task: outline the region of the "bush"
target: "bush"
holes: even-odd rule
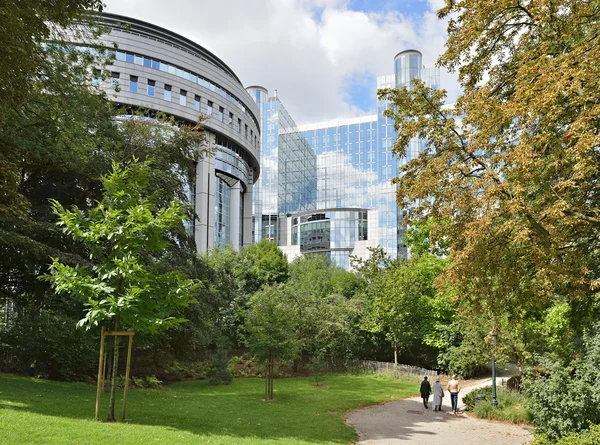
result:
[[[218,348],[216,352],[213,355],[211,361],[211,366],[208,373],[209,385],[213,385],[230,384],[233,380],[233,375],[229,369],[229,362],[225,348]]]
[[[531,445],[598,445],[600,442],[600,426],[596,425],[591,425],[590,429],[588,430],[566,436],[556,442],[551,441],[546,435],[538,435]]]
[[[97,371],[99,337],[76,327],[77,320],[63,314],[47,310],[33,309],[22,311],[11,325],[2,327],[0,331],[0,343],[6,351],[12,355],[12,360],[4,368],[8,371],[33,376],[58,380],[80,380],[88,376],[94,376]]]
[[[475,397],[480,394],[485,395],[485,401],[491,402],[492,396],[492,387],[488,385],[487,387],[479,388],[472,391],[463,397],[462,400],[465,406],[465,411],[473,411],[475,407]]]
[[[149,376],[145,377],[145,386],[150,388],[153,389],[161,389],[162,387],[162,381],[157,378],[154,376]]]
[[[535,377],[531,375],[525,383],[529,401],[529,409],[535,413],[534,422],[548,439],[552,441],[557,441],[562,438],[588,429],[590,424],[600,424],[600,394],[597,390],[597,386],[600,379],[600,336],[586,335],[583,352],[567,366],[554,365],[549,367],[549,374]]]
[[[533,419],[532,413],[526,408],[527,401],[525,396],[518,392],[506,390],[498,387],[497,394],[498,407],[491,406],[492,396],[492,388],[489,386],[477,389],[463,397],[463,401],[466,410],[471,411],[477,417],[490,420],[497,420],[509,422],[516,424],[523,423],[530,423]],[[475,396],[483,393],[485,399],[475,403]]]

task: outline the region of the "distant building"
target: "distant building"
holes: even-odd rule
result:
[[[349,268],[351,255],[365,258],[368,254],[367,247],[381,246],[392,258],[409,256],[403,239],[406,229],[402,222],[407,210],[399,208],[396,203],[396,188],[390,181],[398,175],[400,166],[417,156],[421,149],[422,140],[412,140],[404,159],[396,159],[391,150],[396,138],[392,121],[382,115],[389,105],[386,101],[378,101],[377,114],[300,126],[292,132],[297,140],[300,134],[302,150],[295,152],[303,160],[293,166],[296,176],[311,186],[316,178],[316,192],[313,199],[300,200],[289,194],[269,194],[268,208],[255,197],[255,221],[268,221],[269,232],[256,230],[257,239],[267,237],[276,240],[290,259],[305,253],[325,254],[340,267]],[[421,52],[414,50],[400,52],[394,59],[395,74],[377,77],[377,88],[409,86],[412,79],[418,78],[436,89],[439,84],[439,69],[423,69]],[[262,115],[263,149],[261,164],[264,170],[276,164],[279,172],[288,171],[291,167],[282,165],[280,154],[288,150],[277,142],[275,132],[283,133]],[[277,98],[267,98],[266,90],[260,89],[264,95],[259,98],[250,91],[262,110],[266,109],[264,104],[273,101],[282,106]],[[272,191],[275,183],[280,191],[282,183],[274,172],[267,188]],[[316,159],[316,176],[311,171],[301,172],[313,164],[313,155]],[[312,150],[312,155],[306,152],[306,143]],[[263,172],[262,181],[267,181]]]

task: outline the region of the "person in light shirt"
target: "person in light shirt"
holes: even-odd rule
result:
[[[441,408],[444,395],[443,387],[438,377],[433,386],[433,392],[434,396],[433,403],[433,411],[441,411]]]
[[[448,382],[447,389],[450,394],[451,399],[452,411],[456,415],[458,400],[458,395],[460,391],[460,386],[458,381],[455,375],[453,375],[451,380]]]

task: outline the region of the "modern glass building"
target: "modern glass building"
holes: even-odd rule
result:
[[[203,158],[197,165],[195,183],[190,185],[190,193],[196,216],[191,225],[198,250],[205,251],[215,246],[230,244],[236,249],[253,242],[252,227],[252,190],[260,172],[260,116],[258,107],[237,76],[221,59],[193,41],[160,27],[132,18],[106,13],[99,16],[107,32],[99,38],[97,45],[115,54],[114,64],[105,68],[109,79],[98,84],[108,92],[108,97],[121,106],[162,112],[183,124],[196,124],[201,113],[207,117],[204,126],[208,148],[213,150],[216,155]]]
[[[302,173],[303,168],[312,168],[313,161],[306,163],[293,161],[299,180],[316,180],[316,195],[305,195],[315,200],[303,200],[293,195],[276,193],[274,188],[283,186],[277,173],[287,171],[290,167],[281,163],[281,151],[277,152],[277,143],[273,142],[278,134],[281,140],[282,130],[273,125],[273,115],[264,115],[264,102],[271,100],[264,89],[255,89],[250,92],[261,108],[263,128],[262,180],[269,183],[267,196],[263,190],[262,207],[257,194],[255,201],[255,214],[258,222],[262,214],[263,230],[256,238],[266,237],[264,221],[268,221],[270,231],[279,231],[278,236],[267,236],[275,239],[290,259],[305,253],[319,253],[328,255],[336,264],[349,269],[350,255],[364,257],[368,255],[367,247],[381,246],[392,258],[406,257],[408,253],[403,238],[406,228],[402,223],[407,209],[399,209],[396,203],[396,188],[390,181],[398,175],[400,166],[417,156],[421,149],[422,140],[412,140],[404,159],[396,158],[391,149],[396,138],[392,121],[382,115],[389,105],[386,101],[377,101],[377,114],[355,118],[298,126],[299,132],[313,152],[316,159],[316,170],[313,177],[310,171]],[[377,89],[410,86],[411,79],[418,78],[436,89],[439,84],[439,69],[427,69],[422,66],[422,54],[415,50],[400,52],[394,59],[394,74],[377,77]],[[276,209],[280,216],[278,225],[271,215]],[[273,174],[268,180],[264,171],[270,167]],[[301,155],[308,157],[303,141]]]
[[[248,91],[259,108],[262,131],[262,154],[261,159],[262,173],[254,188],[253,212],[255,217],[254,224],[254,240],[270,239],[284,246],[280,231],[280,222],[292,214],[314,209],[316,200],[317,187],[316,172],[316,155],[277,96],[275,91],[274,96],[269,97],[266,89],[259,86],[250,86]]]

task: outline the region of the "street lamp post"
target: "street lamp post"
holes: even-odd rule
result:
[[[497,407],[498,405],[497,397],[496,378],[495,354],[495,347],[497,343],[497,335],[494,331],[490,331],[489,335],[491,339],[492,351],[492,399],[491,403],[492,407]]]

